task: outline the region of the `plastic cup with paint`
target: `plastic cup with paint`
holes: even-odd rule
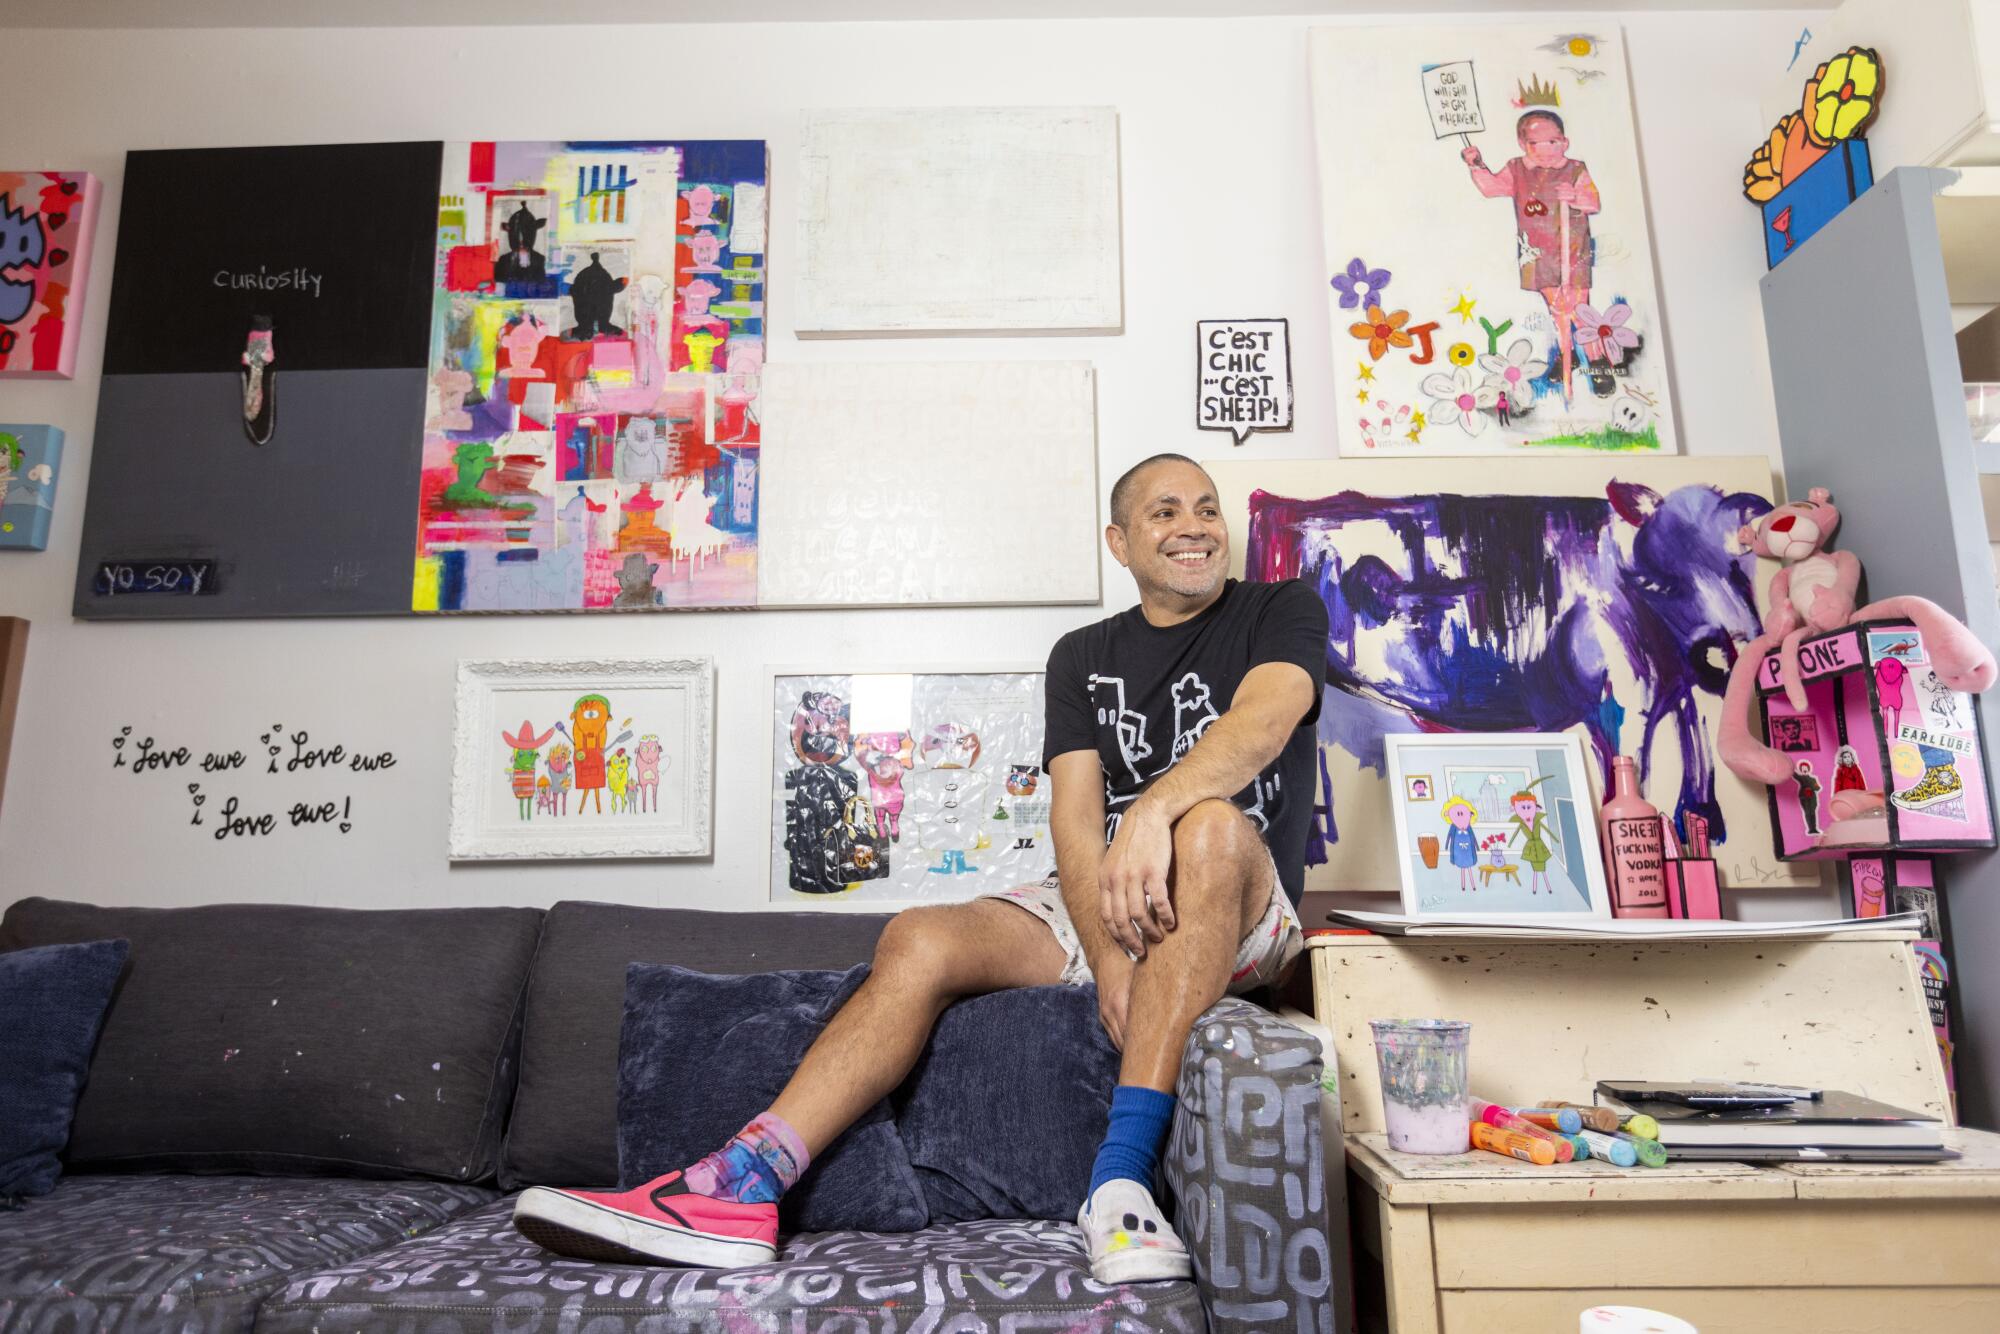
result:
[[[1649,1309],[1625,1306],[1600,1306],[1587,1309],[1580,1314],[1579,1334],[1698,1334],[1696,1327],[1683,1319]]]
[[[1454,1154],[1468,1152],[1467,1087],[1467,1057],[1471,1024],[1465,1020],[1371,1020],[1378,1059],[1384,1107],[1384,1122],[1391,1148],[1405,1153]]]

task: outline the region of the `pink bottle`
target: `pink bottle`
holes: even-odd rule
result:
[[[1602,807],[1601,829],[1613,915],[1622,918],[1667,918],[1670,914],[1666,890],[1664,822],[1657,809],[1638,793],[1635,762],[1631,757],[1616,756],[1613,762],[1612,790]]]

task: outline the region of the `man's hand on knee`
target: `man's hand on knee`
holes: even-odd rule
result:
[[[1127,810],[1099,868],[1101,918],[1108,934],[1129,952],[1143,958],[1148,942],[1158,942],[1177,925],[1166,885],[1174,849],[1174,828],[1150,809],[1143,797]]]

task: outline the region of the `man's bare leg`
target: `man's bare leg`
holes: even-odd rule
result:
[[[1119,1086],[1114,1093],[1106,1139],[1095,1162],[1086,1206],[1079,1217],[1097,1280],[1118,1283],[1182,1278],[1192,1273],[1191,1258],[1163,1215],[1151,1191],[1160,1150],[1170,1130],[1174,1091],[1188,1034],[1197,1017],[1225,993],[1241,941],[1262,916],[1276,888],[1269,855],[1251,822],[1229,802],[1210,799],[1191,807],[1174,825],[1169,884],[1177,927],[1149,947],[1133,971]]]
[[[1229,802],[1209,799],[1189,809],[1174,826],[1174,850],[1170,882],[1177,928],[1152,945],[1135,968],[1119,1083],[1173,1093],[1189,1033],[1196,1019],[1225,994],[1240,943],[1265,912],[1276,886],[1269,854],[1253,823]]]
[[[795,1129],[810,1155],[817,1156],[883,1096],[901,1084],[915,1066],[938,1016],[954,1000],[1008,988],[1059,984],[1065,964],[1064,954],[1047,925],[1010,903],[989,899],[956,905],[909,909],[890,921],[878,942],[871,975],[825,1027],[770,1110]]]
[[[827,1025],[776,1102],[716,1152],[685,1169],[623,1191],[585,1191],[532,1187],[515,1201],[515,1228],[548,1250],[574,1258],[615,1263],[652,1262],[733,1267],[769,1261],[776,1254],[777,1200],[812,1160],[913,1069],[939,1013],[954,999],[1006,988],[1060,982],[1066,959],[1051,930],[1029,913],[1000,900],[985,900],[952,906],[914,909],[891,920],[878,943],[872,974]]]

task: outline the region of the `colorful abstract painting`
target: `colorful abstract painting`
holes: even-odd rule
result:
[[[46,550],[65,433],[53,426],[0,424],[0,550]]]
[[[1759,630],[1758,587],[1770,577],[1736,538],[1737,528],[1770,508],[1770,467],[1762,458],[1458,460],[1446,472],[1413,460],[1210,466],[1242,546],[1245,578],[1308,580],[1328,607],[1327,683],[1319,722],[1321,787],[1307,853],[1309,889],[1386,889],[1399,883],[1394,847],[1372,832],[1391,827],[1384,737],[1401,733],[1568,732],[1582,738],[1600,783],[1618,754],[1635,756],[1643,794],[1673,820],[1697,813],[1707,819],[1725,882],[1735,886],[1817,884],[1816,871],[1776,861],[1764,794],[1716,765],[1715,744],[1722,696],[1737,650]]]
[[[1449,27],[1317,28],[1311,32],[1311,72],[1333,339],[1340,450],[1345,455],[1678,450],[1621,34],[1613,24],[1578,30],[1460,25]]]
[[[446,144],[438,221],[435,304],[412,606],[421,612],[754,606],[757,595],[759,380],[763,360],[767,159],[763,141],[616,142],[481,142]]]
[[[74,171],[0,171],[0,377],[73,378],[100,187],[94,174]]]

